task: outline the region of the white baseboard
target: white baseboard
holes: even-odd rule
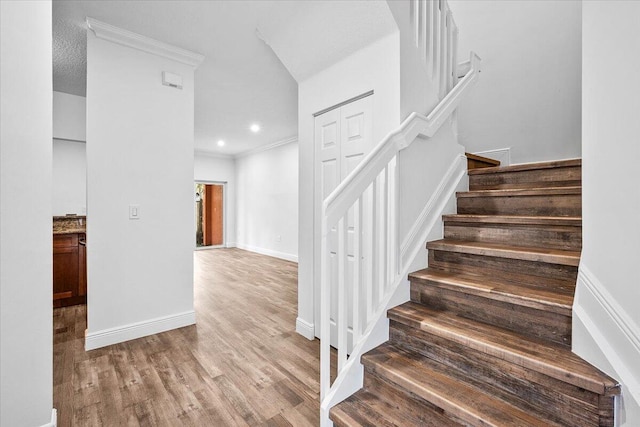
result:
[[[640,366],[638,362],[640,358],[640,328],[627,313],[611,295],[604,284],[581,262],[579,270],[577,287],[573,310],[574,324],[573,341],[572,348],[574,352],[604,371],[611,371],[605,366],[597,366],[606,363],[616,372],[607,372],[623,385],[623,398],[630,407],[629,397],[634,400],[636,408],[640,408]],[[598,348],[599,352],[590,347],[595,344]],[[600,360],[602,356],[606,357],[606,361]]]
[[[314,324],[306,321],[298,317],[296,320],[296,332],[306,338],[310,340],[315,339],[315,331]]]
[[[510,147],[506,147],[508,148],[503,148],[483,151],[472,153],[478,155],[500,161],[502,166],[509,166],[511,163]]]
[[[236,242],[227,242],[225,246],[227,247],[225,248],[233,248],[237,247]]]
[[[236,243],[237,248],[269,256],[289,261],[297,263],[298,261],[298,256],[293,254],[284,253],[270,249],[258,247],[241,243]]]
[[[47,423],[41,426],[42,427],[57,427],[57,411],[54,407],[52,410],[51,418],[50,422]]]
[[[186,312],[176,314],[134,323],[113,328],[87,333],[85,339],[85,350],[91,350],[159,333],[195,324],[196,322],[195,311],[191,310]]]

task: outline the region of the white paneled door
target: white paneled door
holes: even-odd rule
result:
[[[357,166],[373,147],[373,119],[372,114],[373,94],[316,116],[315,121],[316,185],[316,218],[320,218],[323,201],[349,174]],[[346,249],[347,281],[347,320],[350,330],[353,324],[353,308],[354,286],[353,267],[356,262],[366,263],[370,258],[367,253],[361,253],[353,244],[358,240],[353,237],[355,232],[363,233],[363,244],[370,240],[370,234],[362,231],[368,230],[371,219],[370,209],[352,207],[348,214]],[[329,237],[329,247],[332,279],[331,304],[331,345],[337,348],[337,329],[336,325],[338,308],[337,303],[338,287],[337,272],[337,233],[334,227]],[[320,335],[320,295],[319,290],[320,282],[316,280],[315,299],[315,313],[316,337]],[[350,331],[348,339],[349,351],[352,346],[352,334]],[[365,207],[370,205],[366,201],[371,196],[365,195]],[[358,277],[358,281],[367,280],[367,277]],[[371,271],[368,267],[360,271]]]

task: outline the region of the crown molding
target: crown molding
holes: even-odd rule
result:
[[[298,142],[298,135],[268,144],[264,145],[239,153],[234,156],[236,158],[240,158],[266,151],[276,148],[280,146],[296,142]]]
[[[192,52],[148,37],[126,30],[122,29],[106,23],[87,17],[86,20],[87,27],[99,38],[169,59],[194,67],[194,68],[200,65],[204,59],[204,55]]]
[[[230,160],[234,160],[234,156],[229,154],[218,153],[210,151],[199,149],[195,149],[194,151],[194,155],[197,156],[207,157],[214,158],[225,159]]]

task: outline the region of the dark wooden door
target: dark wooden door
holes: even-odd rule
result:
[[[214,246],[223,244],[223,185],[207,184],[205,187],[203,221],[203,242],[204,246]]]

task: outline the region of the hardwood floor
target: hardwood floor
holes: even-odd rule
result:
[[[54,309],[54,406],[58,411],[58,426],[67,426],[303,426],[319,424],[319,340],[309,341],[294,332],[297,303],[297,264],[236,249],[195,251],[195,303],[197,325],[147,337],[88,352],[84,352],[85,305]]]

